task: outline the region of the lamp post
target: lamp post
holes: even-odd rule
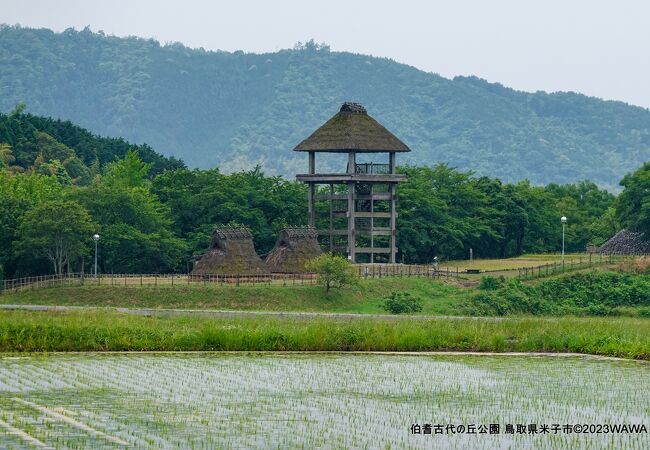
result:
[[[561,217],[562,229],[562,248],[561,259],[563,263],[565,258],[565,256],[564,258],[565,252],[565,227],[567,220],[568,219],[564,216]]]
[[[98,242],[100,238],[99,234],[95,234],[94,233],[93,238],[95,242],[95,253],[94,270],[94,274],[95,278],[97,278],[97,274],[98,250]]]

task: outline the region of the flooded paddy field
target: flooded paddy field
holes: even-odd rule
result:
[[[648,432],[631,431],[630,425],[650,425],[650,363],[590,357],[435,355],[317,354],[167,354],[65,354],[0,357],[0,448],[470,448],[646,448],[650,439]],[[603,427],[627,424],[627,431]]]

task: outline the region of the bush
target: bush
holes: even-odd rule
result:
[[[593,272],[591,273],[580,273],[540,282],[534,285],[526,285],[515,279],[503,281],[490,277],[484,277],[481,282],[482,292],[471,299],[465,306],[466,313],[473,315],[495,315],[522,314],[545,315],[574,315],[607,316],[621,314],[619,307],[628,307],[639,308],[639,315],[645,314],[645,308],[650,307],[650,277],[647,275],[611,272]]]
[[[501,276],[497,278],[490,276],[483,276],[478,287],[482,290],[495,290],[501,288],[505,283],[505,278],[502,274]]]
[[[326,293],[328,293],[333,286],[341,287],[354,284],[358,281],[352,271],[352,267],[348,260],[340,256],[335,256],[329,253],[325,253],[307,262],[306,269],[318,275],[318,282],[325,287]]]
[[[422,311],[422,307],[420,299],[411,295],[409,292],[392,292],[388,298],[384,299],[384,302],[382,306],[383,309],[394,314],[413,313]]]
[[[650,318],[650,307],[643,307],[638,309],[638,313],[640,317],[645,317]]]

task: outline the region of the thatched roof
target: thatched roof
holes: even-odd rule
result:
[[[264,274],[269,273],[268,268],[255,251],[250,230],[243,227],[215,227],[210,248],[195,263],[191,274]]]
[[[617,233],[600,247],[600,252],[608,254],[650,254],[650,241],[644,239],[644,233],[636,232],[624,229]]]
[[[293,151],[345,152],[349,151],[364,152],[409,152],[410,148],[374,119],[368,115],[366,110],[361,104],[346,102],[341,106],[340,111],[319,128],[310,136],[295,147]]]
[[[293,227],[283,229],[280,233],[275,246],[265,257],[265,262],[272,273],[300,273],[306,271],[305,265],[309,260],[319,256],[322,252],[317,240],[318,233],[314,228],[304,227]]]

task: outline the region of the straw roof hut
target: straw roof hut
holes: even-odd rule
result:
[[[409,152],[409,147],[369,115],[364,107],[358,103],[346,102],[341,107],[339,112],[294,148],[294,151],[337,152]]]
[[[650,241],[644,239],[644,233],[623,229],[617,233],[600,247],[600,252],[607,254],[625,254],[629,255],[640,254],[650,254]]]
[[[317,232],[314,228],[306,227],[292,227],[283,229],[280,233],[274,248],[265,257],[265,262],[272,273],[298,273],[306,271],[305,265],[309,260],[319,256],[322,252],[317,240]]]
[[[265,274],[269,273],[268,267],[256,253],[254,247],[250,230],[244,227],[226,227],[216,227],[213,232],[211,244],[207,252],[195,262],[192,274]]]

